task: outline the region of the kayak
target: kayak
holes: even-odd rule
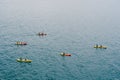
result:
[[[71,56],[71,54],[66,54],[63,56]]]
[[[105,46],[100,47],[102,46],[100,46],[96,47],[98,46],[94,46],[94,48],[106,49],[108,48]]]
[[[40,36],[48,35],[46,33],[38,33],[39,37]]]
[[[17,62],[24,62],[28,63],[32,62],[32,60],[26,59],[17,59]]]
[[[61,56],[71,56],[71,54],[65,53],[60,53]]]
[[[27,45],[27,43],[25,42],[16,42],[16,45]]]

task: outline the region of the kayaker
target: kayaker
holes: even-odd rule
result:
[[[21,62],[22,60],[22,58],[20,57]]]
[[[102,48],[102,45],[100,45],[100,48]]]
[[[65,52],[63,52],[63,56],[65,56]]]
[[[16,42],[17,45],[19,42]]]
[[[25,62],[27,60],[25,57]]]
[[[97,49],[98,48],[98,44],[96,44]]]

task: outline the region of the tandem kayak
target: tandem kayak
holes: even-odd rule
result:
[[[25,42],[16,42],[16,45],[27,45],[27,43]]]
[[[32,61],[33,60],[25,59],[17,59],[17,62],[22,62],[31,63]]]
[[[71,56],[71,54],[65,53],[64,54],[63,52],[59,54],[62,56]]]
[[[108,48],[105,46],[94,46],[94,48],[106,49]]]
[[[41,36],[46,36],[48,34],[41,32],[39,32],[38,35]]]

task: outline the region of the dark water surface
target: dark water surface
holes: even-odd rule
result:
[[[120,1],[118,0],[1,0],[0,3],[0,80],[120,80],[120,30]],[[32,63],[22,63],[16,62],[16,59],[20,57],[27,58],[32,60]],[[106,49],[95,49],[92,47],[96,44],[102,44],[109,47]],[[14,45],[16,41],[24,41],[29,44],[25,46],[18,46]],[[63,57],[59,55],[62,51],[73,54],[71,57]],[[35,34],[42,31],[48,34],[47,36],[40,37]]]

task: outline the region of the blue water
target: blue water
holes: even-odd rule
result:
[[[120,80],[120,30],[120,9],[119,0],[1,0],[0,3],[0,80]],[[16,62],[16,59],[20,57],[27,58],[32,60],[32,63],[22,63]],[[107,49],[95,49],[92,47],[96,44],[100,44],[104,45],[108,47]],[[14,45],[16,41],[24,41],[29,44],[25,46],[18,46]],[[73,56],[69,57],[63,57],[59,55],[62,52],[70,53]],[[48,34],[47,36],[40,37],[36,35],[39,32],[44,32]]]

